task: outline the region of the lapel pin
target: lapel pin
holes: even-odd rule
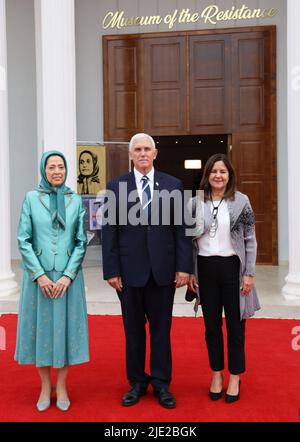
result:
[[[157,187],[159,187],[159,183],[157,182],[155,183]]]

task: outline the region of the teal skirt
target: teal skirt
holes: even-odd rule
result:
[[[56,368],[83,363],[89,361],[87,313],[83,275],[81,269],[75,279],[68,288],[64,297],[55,299],[45,298],[38,284],[31,280],[28,272],[24,271],[20,298],[15,360],[22,364],[34,364],[38,367],[50,366]],[[62,272],[51,271],[45,273],[54,283],[62,276]]]

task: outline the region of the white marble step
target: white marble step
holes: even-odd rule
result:
[[[256,283],[262,308],[254,317],[273,318],[277,318],[300,319],[300,301],[288,301],[281,295],[281,289],[284,284],[284,279],[288,270],[286,266],[257,266]],[[86,266],[84,269],[88,313],[93,314],[116,315],[121,314],[120,304],[117,295],[113,289],[103,280],[101,267],[96,267]],[[173,312],[174,316],[194,316],[193,303],[186,302],[184,298],[185,292],[185,288],[181,288],[176,291]],[[18,313],[18,305],[19,295],[14,295],[6,298],[0,298],[0,313]],[[22,272],[18,263],[14,263],[13,267],[18,283],[21,284]],[[201,307],[197,315],[201,317]]]

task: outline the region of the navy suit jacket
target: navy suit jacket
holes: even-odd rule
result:
[[[103,267],[104,279],[120,276],[124,285],[134,287],[142,287],[146,285],[152,272],[154,279],[159,286],[172,285],[175,279],[175,272],[181,272],[192,273],[192,243],[191,238],[185,236],[185,224],[175,225],[174,220],[175,210],[183,210],[183,205],[175,207],[173,199],[170,203],[170,221],[167,225],[163,225],[160,211],[157,225],[120,225],[120,210],[124,209],[128,212],[133,205],[140,204],[138,194],[135,201],[128,203],[123,197],[119,202],[119,182],[127,183],[127,194],[133,191],[137,192],[134,171],[108,183],[107,189],[114,192],[117,202],[116,209],[116,225],[109,224],[103,225],[103,248]],[[163,190],[172,191],[177,189],[182,192],[182,183],[177,178],[155,170],[154,175],[154,190]],[[151,204],[153,211],[161,209],[162,200],[156,201],[155,196]]]

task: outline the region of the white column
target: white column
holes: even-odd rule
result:
[[[288,86],[288,190],[289,221],[288,223],[289,235],[289,272],[286,278],[286,284],[283,288],[283,294],[288,299],[300,299],[300,205],[299,182],[300,150],[299,146],[300,134],[300,48],[299,44],[300,40],[300,28],[299,24],[300,10],[300,0],[287,0],[287,15],[288,19],[287,24]]]
[[[38,114],[38,133],[39,153],[53,149],[62,151],[66,156],[68,163],[68,177],[67,184],[76,192],[76,88],[75,65],[75,21],[74,0],[35,0],[36,51],[37,59],[37,92]]]
[[[0,298],[10,295],[18,291],[18,286],[14,278],[15,276],[11,269],[11,256],[10,243],[11,239],[10,230],[10,192],[9,163],[8,108],[7,83],[7,57],[6,34],[6,19],[5,0],[0,0]]]

